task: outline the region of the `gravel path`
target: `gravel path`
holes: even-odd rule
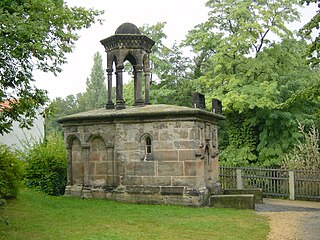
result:
[[[320,240],[320,202],[292,201],[288,200],[270,199],[264,199],[264,204],[256,204],[256,211],[263,215],[268,216],[270,220],[270,230],[268,240]]]

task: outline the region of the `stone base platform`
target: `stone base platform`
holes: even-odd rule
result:
[[[86,198],[93,198],[114,200],[115,201],[128,203],[147,204],[158,204],[177,205],[198,207],[203,206],[207,206],[209,202],[210,191],[206,188],[193,188],[181,186],[125,186],[120,186],[116,188],[102,189],[101,188],[97,189],[89,188],[78,186],[68,186],[66,189],[65,196],[72,196]]]

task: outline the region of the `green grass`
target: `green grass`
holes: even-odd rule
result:
[[[151,205],[140,205],[119,203],[107,200],[89,199],[84,200],[79,198],[57,197],[48,196],[34,191],[22,190],[17,199],[9,201],[6,206],[5,213],[9,220],[9,225],[5,225],[4,221],[0,221],[0,239],[20,240],[73,239],[81,240],[116,239],[205,239],[221,239],[225,240],[232,239],[266,239],[269,228],[266,218],[249,210],[216,209],[208,208],[195,208],[175,206]]]

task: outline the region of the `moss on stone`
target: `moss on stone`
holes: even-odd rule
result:
[[[192,108],[173,105],[159,104],[157,105],[148,105],[141,107],[129,107],[125,109],[119,110],[114,109],[108,110],[103,108],[71,115],[61,118],[57,121],[60,123],[74,122],[88,120],[94,120],[113,121],[117,119],[120,120],[130,120],[128,119],[137,120],[155,119],[186,118],[192,118],[207,119],[208,121],[212,121],[224,119],[223,116],[196,108]]]

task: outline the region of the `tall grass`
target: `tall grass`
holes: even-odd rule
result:
[[[9,202],[7,206],[7,215],[9,219],[9,225],[0,224],[0,239],[20,240],[73,239],[81,240],[106,239],[217,239],[266,239],[269,227],[265,217],[258,215],[253,211],[243,210],[200,208],[191,208],[176,206],[124,204],[106,200],[90,199],[83,200],[78,198],[58,197],[50,196],[29,190],[23,190],[18,198]]]

